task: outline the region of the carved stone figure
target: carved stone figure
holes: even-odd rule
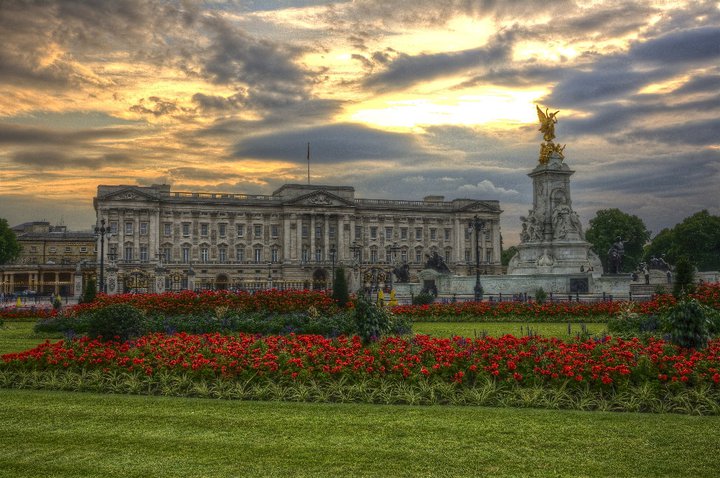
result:
[[[617,237],[615,242],[608,251],[608,255],[609,271],[611,273],[618,274],[622,272],[622,263],[624,255],[624,243],[620,237]]]
[[[426,261],[425,268],[432,269],[437,271],[441,273],[450,273],[450,270],[441,256],[435,251],[433,251]]]
[[[393,273],[396,279],[396,282],[401,283],[405,283],[409,282],[410,274],[410,269],[409,265],[405,263],[394,268]]]

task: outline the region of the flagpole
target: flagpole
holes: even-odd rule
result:
[[[307,180],[308,186],[310,183],[310,144],[308,141],[307,146]]]

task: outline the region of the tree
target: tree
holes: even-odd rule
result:
[[[694,268],[687,256],[681,256],[678,260],[675,267],[675,281],[673,291],[673,295],[678,298],[679,298],[686,294],[692,293],[694,289]]]
[[[512,246],[505,250],[502,250],[501,255],[501,264],[504,266],[508,266],[509,263],[512,258],[518,251],[518,250],[517,246]]]
[[[81,302],[86,303],[90,303],[94,301],[97,293],[96,283],[93,278],[89,278],[86,284],[85,289],[83,293]]]
[[[625,213],[616,208],[610,209],[599,210],[594,218],[590,220],[590,226],[586,232],[586,240],[591,243],[593,249],[601,259],[605,270],[609,270],[608,257],[608,251],[619,236],[624,241],[623,271],[628,272],[634,270],[643,257],[643,248],[650,237],[650,232],[639,217]]]
[[[20,252],[21,247],[14,232],[9,226],[7,220],[3,218],[0,218],[0,264],[3,264],[11,262],[17,258]]]
[[[335,272],[335,279],[333,285],[333,289],[332,296],[339,306],[345,307],[349,301],[349,295],[346,277],[345,272],[343,267],[338,267]]]
[[[652,256],[659,257],[664,254],[669,263],[675,265],[684,255],[700,270],[720,270],[720,216],[710,215],[707,210],[703,210],[688,217],[671,229],[665,229],[658,234],[647,247],[645,253],[645,259],[649,260]]]

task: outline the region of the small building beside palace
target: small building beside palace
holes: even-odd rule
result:
[[[6,295],[22,293],[28,295],[56,295],[69,296],[78,295],[76,276],[81,275],[86,279],[95,275],[97,253],[95,249],[97,242],[95,234],[91,231],[68,231],[66,226],[53,226],[47,221],[34,221],[17,225],[12,228],[21,247],[20,255],[13,263],[0,265],[0,284],[2,293]]]
[[[169,185],[136,186],[128,185],[99,185],[94,200],[98,226],[106,225],[105,244],[98,249],[97,264],[103,263],[106,292],[110,294],[190,289],[329,288],[335,270],[342,265],[353,287],[358,287],[373,272],[373,277],[381,277],[386,284],[398,279],[392,272],[403,266],[407,280],[416,280],[430,257],[440,257],[454,275],[474,275],[476,260],[475,239],[468,227],[469,220],[478,216],[486,225],[477,249],[483,274],[501,274],[500,204],[495,200],[457,199],[446,201],[443,196],[427,196],[420,200],[356,199],[354,187],[344,186],[285,184],[270,195],[259,195],[172,191]]]

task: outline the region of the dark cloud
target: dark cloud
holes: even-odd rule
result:
[[[53,145],[64,146],[77,145],[89,141],[114,138],[127,138],[138,132],[135,129],[126,127],[115,127],[65,131],[64,130],[0,123],[0,144],[23,145],[35,146],[39,144],[44,145]]]
[[[236,110],[242,107],[246,100],[246,95],[244,90],[233,95],[227,97],[212,95],[207,95],[200,93],[193,94],[192,101],[203,111],[209,112],[212,111],[231,111]]]
[[[129,111],[140,114],[148,115],[152,115],[156,117],[167,116],[181,116],[194,113],[193,109],[186,108],[178,106],[177,101],[169,100],[154,96],[152,96],[146,99],[141,97],[138,104],[134,105],[129,108]]]
[[[130,156],[123,153],[109,153],[98,156],[89,156],[82,154],[74,154],[53,150],[30,150],[17,152],[11,155],[12,162],[20,166],[27,168],[44,171],[59,170],[69,168],[77,168],[96,169],[108,166],[129,166],[136,161]]]
[[[413,135],[386,132],[355,124],[336,124],[304,129],[297,129],[246,138],[237,144],[233,156],[240,158],[273,159],[300,163],[305,161],[307,143],[311,142],[311,163],[330,163],[334,164],[351,161],[373,160],[378,161],[387,161],[401,159],[426,159],[432,156],[426,153]]]
[[[427,54],[422,54],[413,56],[402,54],[389,63],[386,69],[376,74],[367,77],[363,82],[364,87],[371,90],[388,91],[402,89],[422,81],[427,81],[443,77],[450,76],[480,68],[486,68],[503,61],[508,61],[512,50],[512,34],[502,34],[485,46],[458,52]]]
[[[637,129],[627,134],[629,140],[637,140],[650,141],[671,144],[684,144],[698,146],[720,146],[720,119],[715,119],[691,121],[667,126],[641,129]]]

